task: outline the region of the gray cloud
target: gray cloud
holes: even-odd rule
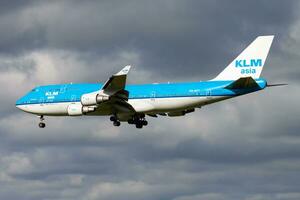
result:
[[[35,3],[30,6],[25,6],[12,13],[5,14],[0,21],[3,25],[3,38],[0,48],[4,53],[11,52],[24,52],[28,50],[44,48],[65,49],[91,55],[82,59],[86,62],[90,62],[90,69],[95,71],[94,62],[98,57],[115,55],[116,52],[121,51],[139,52],[141,59],[139,65],[143,68],[169,80],[175,77],[191,77],[197,80],[201,78],[210,78],[227,64],[252,40],[260,34],[275,34],[278,41],[288,36],[289,28],[295,18],[294,1],[290,1],[284,4],[280,1],[273,1],[271,6],[268,1],[244,1],[238,4],[234,1],[227,0],[221,3],[216,1],[193,1],[181,2],[163,1],[151,2],[135,1],[93,1],[86,2],[76,1],[47,1],[43,3]],[[276,42],[272,51],[281,53],[279,46]],[[184,76],[180,73],[183,69],[186,71]],[[195,77],[195,73],[200,74]]]
[[[15,1],[3,2],[0,11],[1,40],[0,45],[0,93],[1,97],[0,116],[0,198],[5,199],[134,199],[167,199],[178,200],[201,199],[243,199],[247,200],[274,199],[299,199],[299,157],[300,153],[299,142],[299,80],[299,24],[298,5],[297,1],[238,1],[160,1],[154,2],[136,1],[49,1],[22,3]],[[17,111],[13,104],[17,98],[36,85],[52,83],[103,81],[124,65],[131,64],[135,66],[129,77],[129,83],[138,83],[162,81],[186,81],[212,78],[251,41],[259,34],[275,34],[276,38],[263,74],[271,82],[289,82],[289,87],[274,88],[203,108],[185,117],[149,119],[150,125],[141,131],[125,124],[115,129],[106,117],[58,118],[47,118],[48,127],[44,131],[37,128],[37,117]]]

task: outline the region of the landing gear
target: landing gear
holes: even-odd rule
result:
[[[144,127],[142,126],[147,126],[148,124],[148,123],[145,118],[145,115],[141,115],[143,116],[134,116],[133,119],[129,119],[128,122],[130,124],[135,124],[136,128],[140,129]]]
[[[113,116],[110,117],[110,121],[114,122],[119,120],[117,118],[114,114]]]
[[[139,115],[136,115],[132,117],[132,118],[128,120],[128,124],[133,124],[139,129],[143,128],[143,126],[147,126],[148,124],[148,123],[145,118],[145,115],[143,114]],[[120,127],[121,123],[117,116],[118,115],[113,115],[110,117],[110,121],[112,121],[114,126],[118,127],[119,125]]]
[[[118,127],[118,125],[119,127],[121,123],[120,122],[120,121],[115,121],[114,120],[113,125]]]
[[[114,115],[110,117],[110,121],[112,121],[114,126],[118,127],[118,126],[122,125],[121,124],[117,117],[115,116],[117,115]]]
[[[41,122],[38,124],[39,128],[45,128],[46,124],[42,122]]]
[[[136,128],[141,129],[143,126],[143,124],[141,123],[137,123],[136,126]]]
[[[143,126],[147,126],[148,124],[148,122],[144,119],[142,122]]]
[[[45,120],[42,114],[40,117],[40,123],[38,124],[39,128],[45,128],[46,127],[46,123],[45,125],[44,121]]]

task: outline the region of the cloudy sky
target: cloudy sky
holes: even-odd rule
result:
[[[122,1],[115,0],[93,1],[23,1],[1,0],[0,6],[0,199],[25,200],[57,199],[110,200],[154,200],[296,200],[300,199],[300,109],[299,105],[300,67],[300,26],[299,1],[265,0],[196,0]],[[184,117],[149,119],[150,125],[140,131],[126,124],[118,128],[113,127],[107,117],[57,118],[47,118],[47,129],[37,129],[38,117],[18,111],[14,106],[15,100],[36,85],[57,83],[105,81],[109,76],[128,64],[134,65],[128,79],[128,83],[140,83],[168,81],[196,81],[214,78],[256,36],[274,34],[275,39],[262,76],[272,83],[289,83],[288,87],[271,89],[205,107]]]

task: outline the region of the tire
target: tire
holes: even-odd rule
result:
[[[137,123],[136,126],[136,128],[141,129],[143,126],[143,124],[139,123]]]
[[[120,126],[121,123],[118,121],[116,121],[112,124],[115,126]]]
[[[45,128],[46,124],[42,122],[39,123],[39,128]]]
[[[115,116],[111,116],[110,119],[110,121],[114,121],[112,122],[117,121],[116,117]]]
[[[143,123],[142,124],[145,126],[149,125],[147,124],[149,123],[145,120],[141,122]]]

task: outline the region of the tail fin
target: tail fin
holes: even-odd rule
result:
[[[236,80],[243,77],[251,77],[255,79],[259,78],[263,68],[266,59],[274,37],[275,36],[272,35],[268,36],[259,36],[236,58],[214,79],[212,80]]]

